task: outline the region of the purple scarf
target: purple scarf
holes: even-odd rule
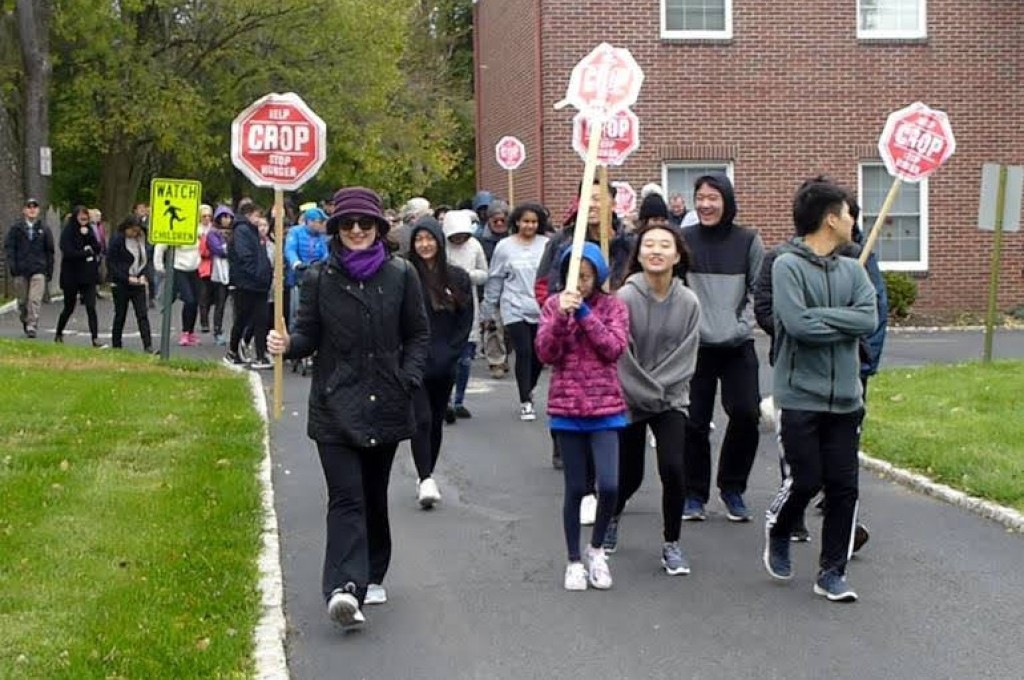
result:
[[[365,250],[354,251],[343,247],[336,251],[336,260],[339,266],[345,270],[355,280],[362,282],[370,279],[376,274],[388,259],[388,253],[383,240],[378,239],[375,243]]]

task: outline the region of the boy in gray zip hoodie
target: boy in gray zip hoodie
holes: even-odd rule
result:
[[[813,591],[833,601],[855,601],[858,595],[846,584],[845,575],[857,513],[858,485],[858,448],[863,409],[862,388],[859,377],[859,338],[872,332],[877,325],[876,293],[863,267],[855,260],[839,256],[840,248],[852,240],[853,220],[848,209],[853,199],[847,191],[832,182],[818,178],[804,183],[795,195],[793,211],[797,237],[781,247],[772,269],[773,313],[777,344],[774,371],[774,399],[781,410],[780,435],[786,475],[767,513],[764,562],[770,576],[787,581],[793,575],[789,552],[791,531],[812,497],[822,488],[826,497],[819,571]]]

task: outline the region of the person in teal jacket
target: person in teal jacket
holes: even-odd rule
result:
[[[876,292],[865,270],[857,261],[840,255],[841,249],[852,240],[854,221],[850,213],[851,195],[845,189],[821,177],[805,182],[795,194],[793,213],[797,236],[781,247],[772,269],[773,308],[776,342],[773,384],[776,406],[781,409],[780,435],[786,475],[767,512],[764,563],[771,577],[787,581],[793,574],[789,553],[791,532],[813,496],[822,489],[826,498],[819,568],[813,591],[833,601],[854,601],[858,595],[846,582],[845,573],[857,517],[858,497],[858,455],[860,427],[864,413],[859,354],[860,338],[873,332],[877,326]]]

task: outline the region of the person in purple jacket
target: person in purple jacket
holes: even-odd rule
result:
[[[563,522],[569,560],[564,577],[564,588],[571,591],[586,590],[588,585],[598,589],[610,589],[612,580],[603,546],[605,533],[616,507],[618,488],[619,431],[627,425],[627,410],[617,372],[617,363],[627,346],[629,331],[628,311],[624,302],[600,289],[609,276],[609,269],[597,244],[585,243],[577,290],[567,290],[548,298],[543,307],[536,343],[539,358],[552,368],[548,399],[550,426],[558,441],[564,465],[565,493],[563,508]],[[581,560],[580,546],[580,502],[587,493],[587,458],[592,460],[598,488],[598,507],[590,541]],[[563,274],[567,270],[572,250],[567,248],[560,261]]]
[[[213,326],[216,344],[223,347],[228,343],[223,331],[223,319],[229,292],[229,274],[228,247],[231,234],[231,226],[234,220],[234,214],[228,206],[220,204],[214,212],[214,222],[213,227],[206,236],[206,247],[212,259],[210,283],[214,312]]]

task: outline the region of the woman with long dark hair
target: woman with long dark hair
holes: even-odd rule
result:
[[[454,382],[456,365],[472,328],[474,313],[471,282],[467,271],[447,263],[445,240],[441,226],[435,218],[429,215],[420,219],[412,228],[408,258],[419,274],[430,324],[430,351],[422,385],[413,396],[417,420],[417,431],[410,442],[419,480],[418,501],[423,509],[429,509],[441,499],[440,492],[432,475],[439,456],[443,433],[443,421]]]
[[[145,274],[149,264],[146,249],[146,240],[141,218],[133,214],[121,222],[111,239],[108,254],[108,275],[111,285],[114,307],[114,315],[112,329],[112,346],[116,349],[122,349],[122,339],[129,303],[133,308],[144,351],[148,354],[152,352],[152,340],[147,307],[146,291],[147,279]]]
[[[309,395],[308,435],[316,442],[328,492],[327,539],[322,588],[329,616],[345,628],[357,627],[366,621],[360,606],[387,600],[382,584],[392,557],[387,495],[390,473],[398,443],[416,432],[411,396],[421,385],[429,354],[430,332],[420,283],[415,268],[402,258],[393,257],[385,246],[389,224],[383,214],[379,196],[368,188],[343,188],[334,195],[334,210],[325,228],[330,238],[329,258],[308,268],[301,288],[300,303],[290,335],[270,331],[267,337],[268,352],[295,360],[317,353]]]
[[[98,322],[96,310],[96,296],[99,279],[99,264],[102,247],[91,225],[89,211],[85,206],[76,206],[72,211],[62,230],[60,241],[62,260],[60,279],[60,285],[64,295],[63,308],[58,320],[55,338],[56,343],[63,343],[63,332],[76,307],[79,298],[86,309],[89,329],[93,347],[104,348],[108,346],[98,340]]]
[[[542,206],[534,204],[521,204],[510,214],[510,236],[499,241],[493,252],[480,318],[486,323],[495,322],[499,316],[509,336],[516,355],[515,372],[520,404],[520,420],[533,421],[536,417],[533,401],[533,392],[542,369],[542,362],[536,358],[535,343],[541,314],[534,290],[535,281],[539,265],[549,239],[543,235],[547,228],[548,213]]]

